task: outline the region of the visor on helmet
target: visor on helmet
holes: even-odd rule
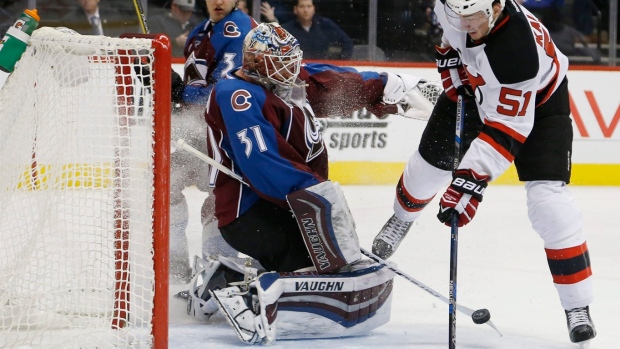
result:
[[[483,11],[479,11],[472,14],[460,15],[448,8],[446,8],[446,15],[447,19],[451,26],[457,30],[462,32],[466,32],[473,28],[477,28],[483,24],[489,21],[490,15]]]

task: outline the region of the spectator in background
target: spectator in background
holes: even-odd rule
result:
[[[294,16],[290,10],[288,10],[282,1],[275,0],[271,2],[278,5],[276,12],[276,6],[271,6],[269,2],[263,1],[260,6],[261,22],[279,22],[279,18],[283,19],[288,20],[294,19]],[[246,14],[251,15],[248,5],[246,0],[239,0],[237,4],[237,8]],[[277,12],[278,17],[275,16]]]
[[[195,5],[195,0],[172,0],[170,7],[170,11],[166,14],[156,16],[148,21],[149,29],[151,33],[163,33],[169,36],[172,42],[173,49],[171,54],[175,57],[183,57],[183,51],[188,37],[189,31],[195,27],[198,23],[193,17],[193,12]]]
[[[278,18],[276,17],[275,12],[276,8],[271,6],[268,2],[261,2],[261,6],[260,10],[261,16],[261,20],[264,22],[279,22]]]
[[[76,0],[77,5],[62,18],[63,25],[83,35],[104,35],[113,37],[117,37],[126,32],[141,32],[135,24],[137,19],[135,15],[131,18],[123,16],[122,12],[115,8],[108,6],[100,6],[100,0]]]
[[[249,15],[249,11],[248,7],[247,2],[246,0],[239,0],[237,3],[237,9],[243,12],[244,13]]]
[[[265,1],[261,2],[261,6],[260,10],[262,22],[277,22],[284,23],[289,21],[295,19],[295,14],[291,10],[289,6],[287,1],[283,0],[270,0],[269,2]]]
[[[565,5],[565,0],[516,0],[527,9],[539,19],[543,18],[547,14],[545,13],[553,11],[556,9],[560,9]]]
[[[591,0],[573,0],[572,10],[573,24],[575,28],[579,30],[583,35],[589,36],[593,33],[594,29],[593,12],[592,4]]]
[[[295,37],[297,38],[304,53],[304,58],[309,59],[351,59],[353,48],[353,42],[346,33],[331,20],[327,18],[315,15],[315,8],[312,0],[298,0],[294,8],[296,19],[286,22],[282,26]]]
[[[592,49],[588,46],[588,42],[583,34],[573,27],[565,23],[564,16],[559,8],[555,8],[555,10],[551,9],[545,12],[541,20],[546,28],[547,28],[552,39],[558,49],[567,56],[587,56],[592,57],[594,63],[600,63],[601,59],[601,53],[596,49]],[[581,44],[583,47],[577,47],[577,43]]]

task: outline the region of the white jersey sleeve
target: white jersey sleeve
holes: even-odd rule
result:
[[[535,108],[545,103],[562,82],[568,68],[568,59],[555,46],[547,30],[532,14],[512,0],[507,0],[503,17],[498,20],[491,32],[486,38],[474,42],[470,36],[451,27],[446,18],[443,0],[436,2],[435,11],[444,30],[445,38],[460,54],[476,97],[479,114],[485,124],[478,138],[474,140],[459,167],[473,170],[482,175],[489,175],[492,180],[498,177],[509,167],[533,128],[535,120]]]

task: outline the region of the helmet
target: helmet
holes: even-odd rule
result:
[[[250,77],[255,79],[263,84],[273,84],[287,86],[291,86],[295,85],[300,69],[303,52],[301,50],[297,39],[288,32],[277,23],[262,23],[250,31],[245,38],[243,46],[243,72]]]
[[[446,0],[444,5],[447,18],[452,27],[459,31],[466,31],[465,21],[470,23],[480,20],[479,24],[481,24],[483,20],[488,20],[489,26],[489,31],[493,28],[495,20],[493,17],[493,4],[499,1],[500,7],[500,11],[504,9],[505,4],[505,0]]]

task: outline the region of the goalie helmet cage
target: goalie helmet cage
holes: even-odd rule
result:
[[[168,259],[170,119],[170,88],[171,64],[169,39],[162,35],[134,35],[130,38],[112,38],[100,36],[83,36],[66,29],[44,27],[34,32],[26,52],[0,92],[0,290],[0,348],[166,348],[168,339]],[[151,69],[136,69],[137,65]],[[137,73],[149,75],[138,78]]]

